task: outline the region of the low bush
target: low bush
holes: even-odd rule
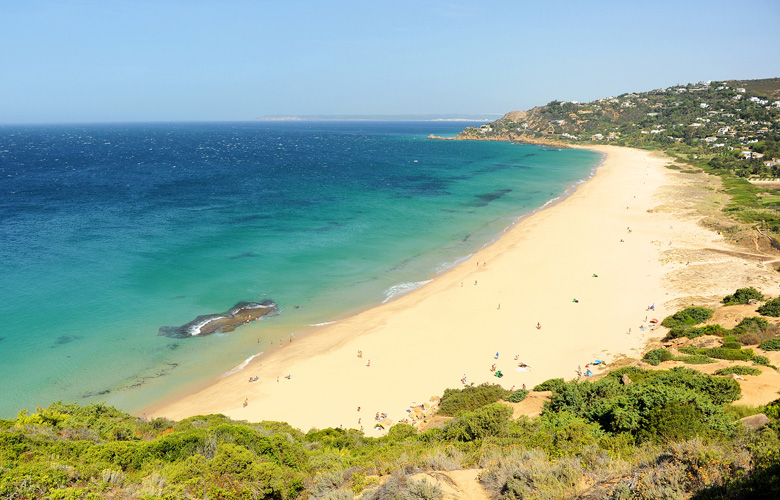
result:
[[[768,357],[759,355],[757,355],[752,358],[753,363],[756,365],[766,366],[770,366],[770,361]]]
[[[463,389],[446,389],[441,399],[439,411],[438,413],[447,416],[455,416],[458,412],[471,411],[489,404],[494,403],[500,399],[508,397],[509,392],[498,385],[486,383],[478,386],[470,386]]]
[[[697,354],[698,348],[690,346],[685,346],[687,347],[682,347],[678,348],[678,351],[684,354],[693,355]]]
[[[753,358],[754,354],[752,349],[732,349],[719,347],[717,348],[705,348],[697,349],[697,354],[705,355],[712,358],[728,360],[736,360],[747,361]]]
[[[749,375],[756,376],[761,375],[762,371],[756,368],[745,366],[733,366],[717,370],[714,375],[728,375],[732,374],[741,375]]]
[[[662,321],[662,326],[669,328],[683,326],[693,326],[702,323],[711,318],[714,312],[713,310],[701,307],[690,307],[669,316]]]
[[[514,391],[504,400],[514,403],[518,403],[524,400],[530,391],[521,389],[521,390]]]
[[[766,331],[769,327],[769,322],[765,319],[758,316],[744,317],[739,324],[732,330],[735,335],[745,333],[751,331]]]
[[[743,345],[757,345],[767,339],[771,334],[764,333],[757,331],[749,331],[736,336],[736,340],[740,342]]]
[[[553,378],[539,384],[532,389],[535,391],[545,391],[560,392],[564,385],[564,381],[563,378]]]
[[[776,351],[780,350],[780,338],[773,338],[762,342],[759,346],[759,348],[766,351]]]
[[[760,306],[757,310],[761,315],[773,317],[780,317],[780,297],[767,301],[764,305]]]
[[[654,366],[658,366],[661,362],[673,360],[673,356],[671,352],[665,349],[654,349],[645,354],[643,361]]]
[[[678,326],[671,328],[667,335],[666,339],[671,339],[684,337],[693,339],[705,335],[713,335],[722,337],[730,334],[731,331],[717,324],[715,325],[708,325],[701,327],[688,327]]]
[[[711,364],[717,361],[707,356],[695,354],[694,355],[680,356],[676,356],[672,359],[675,361],[679,361],[688,364]]]
[[[460,412],[457,418],[449,422],[445,428],[445,436],[452,439],[466,442],[491,436],[500,436],[504,434],[506,430],[507,424],[512,415],[513,411],[509,406],[499,403],[493,403],[469,412]]]
[[[764,297],[761,292],[753,287],[749,287],[747,288],[741,288],[736,290],[734,294],[728,295],[722,299],[723,304],[727,305],[744,304],[748,304],[750,300],[764,301]]]
[[[742,345],[738,342],[736,340],[732,341],[723,341],[721,347],[728,349],[741,349]]]

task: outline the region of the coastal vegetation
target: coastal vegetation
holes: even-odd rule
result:
[[[57,403],[30,414],[21,411],[17,419],[0,421],[0,498],[86,499],[91,498],[269,498],[278,499],[307,498],[339,499],[364,498],[436,499],[443,495],[436,483],[414,475],[479,467],[482,486],[496,498],[682,498],[745,498],[774,491],[780,472],[780,399],[755,411],[766,415],[770,423],[755,431],[736,420],[747,411],[731,405],[740,395],[740,385],[731,378],[705,375],[692,369],[650,370],[626,366],[595,381],[548,381],[540,386],[556,388],[540,417],[512,419],[512,408],[498,401],[510,392],[494,385],[470,386],[460,390],[448,390],[442,397],[453,416],[442,425],[420,432],[408,424],[395,424],[383,438],[367,438],[354,429],[322,429],[305,433],[279,422],[239,423],[221,415],[194,416],[176,423],[162,418],[148,421],[101,404],[83,405]],[[754,374],[751,370],[732,369],[728,373]]]
[[[776,327],[763,317],[745,317],[733,329],[710,323],[714,310],[690,306],[662,320],[677,348],[651,349],[642,360],[656,369],[625,365],[593,379],[550,379],[532,388],[549,398],[538,417],[515,416],[515,411],[532,392],[487,384],[444,390],[437,415],[423,431],[404,423],[393,425],[382,438],[367,437],[356,429],[331,428],[302,431],[283,422],[238,422],[221,415],[199,415],[176,422],[161,418],[146,420],[102,404],[81,405],[61,402],[0,422],[0,498],[55,499],[129,498],[134,499],[437,499],[443,497],[442,487],[430,478],[465,469],[480,469],[479,481],[492,498],[510,499],[587,498],[631,499],[646,498],[767,498],[780,490],[780,399],[759,407],[735,406],[743,391],[734,376],[759,376],[766,370],[735,363],[708,375],[688,367],[661,368],[676,360],[691,365],[733,361],[771,367],[770,360],[746,345],[765,351],[780,350]],[[723,175],[724,189],[734,196],[726,211],[732,216],[777,234],[780,230],[780,192],[762,196],[744,179],[759,175],[780,176],[780,170],[757,160],[778,157],[777,108],[767,96],[780,97],[772,83],[725,82],[682,86],[641,94],[628,94],[583,105],[556,101],[524,114],[509,114],[486,129],[474,129],[465,133],[493,137],[541,136],[566,141],[605,141],[628,146],[661,148],[685,162]],[[723,298],[723,305],[752,304],[767,299],[755,288],[742,288]],[[761,315],[780,316],[780,297],[756,308]],[[703,336],[714,336],[716,348],[680,344]],[[759,425],[742,418],[764,417]]]
[[[467,128],[459,135],[459,139],[502,140],[556,145],[575,144],[609,144],[662,151],[679,162],[691,166],[679,171],[692,173],[703,170],[721,177],[723,181],[722,189],[731,196],[731,202],[722,210],[735,220],[752,225],[776,238],[780,232],[780,185],[762,181],[780,179],[780,77],[770,79],[691,83],[643,92],[626,93],[585,103],[556,100],[528,111],[514,111],[489,124]]]

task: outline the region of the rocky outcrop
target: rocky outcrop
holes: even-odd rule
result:
[[[277,304],[270,300],[260,302],[239,302],[232,308],[224,313],[212,314],[198,316],[188,323],[179,327],[171,326],[164,326],[159,329],[158,335],[179,338],[184,338],[215,333],[224,333],[232,331],[237,327],[262,317],[272,315],[278,312]]]
[[[770,421],[766,415],[760,413],[739,419],[748,429],[755,430],[759,429],[767,425]]]

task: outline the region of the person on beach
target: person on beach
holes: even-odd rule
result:
[[[369,367],[370,367],[371,363],[371,362],[370,358],[367,362],[366,366]]]
[[[537,329],[541,329],[541,327],[540,322],[538,322],[536,327]]]
[[[496,359],[498,359],[499,355],[498,351],[497,353],[496,351],[495,358]]]
[[[502,309],[501,308],[501,306],[499,302],[497,309],[498,310]]]
[[[474,284],[476,287],[477,283],[477,280],[475,280]]]
[[[358,358],[362,358],[362,350],[358,350],[357,352],[357,356]]]
[[[526,385],[524,382],[522,385],[522,390],[526,390]]]

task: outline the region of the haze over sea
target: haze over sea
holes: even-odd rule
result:
[[[560,196],[589,176],[601,157],[594,152],[492,142],[425,140],[428,134],[455,136],[468,122],[245,122],[101,125],[0,126],[0,292],[0,419],[56,401],[105,402],[133,412],[172,392],[239,368],[250,356],[278,349],[279,340],[381,303],[417,287],[495,239],[516,220]],[[240,301],[267,300],[278,303],[280,314],[224,333],[180,339],[157,335],[161,326],[181,326],[199,315],[224,312]]]

